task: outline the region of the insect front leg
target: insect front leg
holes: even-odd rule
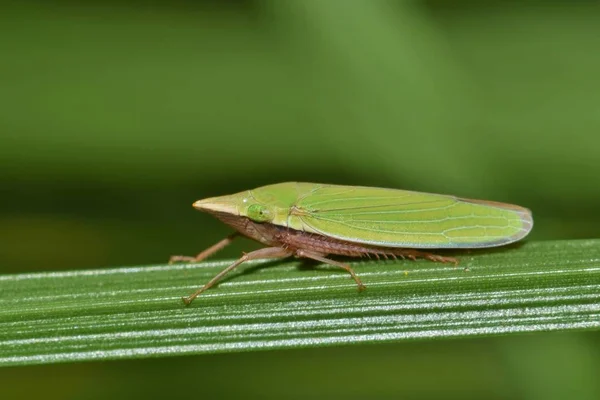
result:
[[[231,243],[235,238],[240,236],[240,232],[235,232],[212,246],[206,249],[194,257],[188,256],[177,255],[171,256],[169,260],[169,265],[177,262],[199,262],[211,256]]]
[[[300,258],[307,258],[311,259],[342,268],[348,272],[356,283],[360,292],[366,289],[366,286],[362,282],[353,269],[347,264],[342,263],[337,261],[326,258],[325,255],[320,253],[308,250],[300,249],[295,252],[296,256]]]

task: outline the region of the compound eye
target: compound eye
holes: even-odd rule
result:
[[[262,205],[257,204],[249,205],[248,212],[248,218],[254,221],[259,222],[268,222],[272,220],[272,214],[270,210],[266,207]]]

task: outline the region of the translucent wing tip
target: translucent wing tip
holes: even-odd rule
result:
[[[531,211],[527,208],[516,205],[505,203],[485,200],[465,199],[459,199],[466,202],[467,202],[500,208],[503,209],[513,211],[519,218],[521,222],[521,227],[518,232],[513,235],[506,237],[494,242],[488,242],[480,247],[491,247],[500,246],[516,242],[527,236],[531,231],[533,227],[533,220]]]
[[[519,210],[515,210],[520,217],[522,223],[522,227],[520,232],[515,235],[513,241],[517,241],[523,238],[529,234],[533,227],[533,221],[532,214],[530,210],[522,207],[518,207],[521,209]]]

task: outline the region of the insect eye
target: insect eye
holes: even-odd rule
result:
[[[249,205],[247,214],[248,218],[258,222],[266,222],[272,220],[272,214],[270,210],[266,207],[262,205],[258,204]]]

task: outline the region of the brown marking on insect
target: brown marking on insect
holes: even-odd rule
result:
[[[255,259],[282,258],[293,256],[300,258],[308,258],[339,267],[347,271],[355,281],[360,291],[366,288],[351,267],[347,264],[326,258],[327,255],[336,255],[354,257],[375,256],[378,260],[379,257],[398,256],[415,260],[419,257],[436,262],[459,264],[455,258],[441,256],[412,249],[402,249],[373,246],[350,242],[296,230],[268,223],[258,223],[247,218],[216,211],[211,213],[220,220],[238,231],[200,253],[196,257],[172,256],[170,262],[185,261],[191,261],[198,262],[212,255],[224,247],[240,234],[269,246],[249,253],[244,253],[242,257],[219,273],[201,288],[191,295],[183,298],[184,303],[188,305],[199,295],[217,283],[221,278],[244,262]]]

